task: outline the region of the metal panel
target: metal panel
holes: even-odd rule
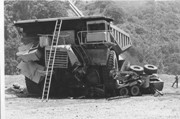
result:
[[[58,49],[57,49],[55,58],[54,67],[55,68],[67,68],[68,66],[68,55],[67,51],[61,51]],[[50,50],[46,50],[45,53],[46,53],[46,57],[45,61],[46,65],[47,66],[49,54],[50,52]]]
[[[107,48],[103,48],[105,49],[86,49],[87,53],[88,57],[89,56],[92,63],[92,65],[106,65],[109,52],[109,49]]]

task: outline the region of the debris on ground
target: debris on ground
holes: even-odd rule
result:
[[[12,84],[12,85],[7,87],[6,85],[5,93],[8,94],[15,94],[16,96],[20,96],[28,94],[26,88],[16,83]]]
[[[16,89],[20,89],[20,85],[16,83],[14,85],[13,83],[13,88]]]
[[[153,89],[155,93],[154,92],[154,97],[161,96],[165,95],[163,94],[164,93],[155,88],[153,88]]]
[[[130,96],[126,95],[124,96],[118,96],[107,98],[108,101],[117,99],[130,98]]]

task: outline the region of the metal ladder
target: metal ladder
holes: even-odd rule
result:
[[[50,50],[48,61],[48,65],[47,66],[45,80],[43,90],[42,97],[42,101],[48,101],[50,89],[51,82],[53,71],[54,65],[56,54],[58,42],[59,36],[60,38],[60,33],[62,24],[62,20],[59,20],[59,18],[56,22],[54,31],[53,36],[53,37]],[[55,46],[54,48],[52,47]]]
[[[126,50],[130,47],[131,47],[132,44],[129,34],[128,34],[120,29],[116,26],[112,24],[110,24],[111,35],[113,36],[114,40],[114,41],[117,45],[119,49],[120,48],[121,51],[125,51]]]

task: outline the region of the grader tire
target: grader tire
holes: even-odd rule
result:
[[[41,94],[41,90],[42,91],[39,85],[30,80],[29,78],[25,77],[26,88],[27,88],[28,93],[33,94]]]
[[[151,75],[155,73],[157,73],[158,68],[155,66],[150,64],[146,64],[145,66],[144,64],[144,71],[146,74]]]
[[[136,65],[131,65],[130,68],[131,71],[133,71],[138,74],[143,74],[144,70],[143,67]]]

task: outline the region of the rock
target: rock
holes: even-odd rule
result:
[[[20,89],[20,85],[18,84],[13,84],[13,88],[16,89]]]

